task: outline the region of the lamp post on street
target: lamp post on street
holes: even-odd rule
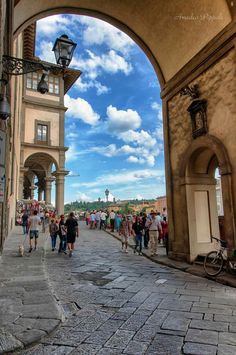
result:
[[[105,190],[106,202],[108,202],[108,198],[109,194],[110,193],[108,189]]]

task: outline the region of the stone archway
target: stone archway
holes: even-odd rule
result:
[[[156,72],[161,86],[163,87],[167,81],[174,77],[177,72],[182,68],[213,38],[231,22],[232,18],[232,9],[226,0],[215,0],[213,3],[211,0],[185,1],[173,0],[167,3],[165,0],[155,0],[138,2],[135,0],[126,1],[94,0],[89,2],[85,0],[54,0],[53,2],[49,0],[39,0],[32,6],[32,0],[16,0],[14,12],[14,34],[17,35],[25,29],[29,25],[41,18],[55,14],[67,13],[85,15],[95,17],[110,23],[129,35],[143,50],[152,64]],[[220,13],[221,18],[217,21],[207,21],[201,20],[201,17],[212,13],[216,18]],[[191,20],[191,14],[194,14],[195,18]]]
[[[97,17],[113,24],[132,37],[140,46],[149,58],[157,74],[162,88],[164,127],[164,137],[166,170],[167,192],[169,215],[169,226],[172,254],[182,258],[189,254],[188,249],[188,225],[181,228],[183,223],[179,212],[180,208],[186,212],[185,200],[181,198],[179,190],[179,163],[183,153],[190,142],[187,133],[190,128],[188,123],[189,119],[183,109],[183,105],[177,97],[179,90],[199,77],[201,88],[209,103],[209,114],[215,118],[212,114],[219,112],[218,118],[228,112],[229,121],[234,117],[235,103],[234,89],[228,84],[233,82],[227,73],[233,73],[235,66],[235,53],[233,53],[235,45],[235,23],[236,11],[230,0],[217,0],[213,2],[211,0],[187,1],[172,0],[171,5],[164,0],[150,0],[141,2],[137,5],[137,0],[111,2],[110,0],[95,0],[91,2],[84,0],[56,0],[52,2],[48,0],[39,0],[32,6],[31,0],[15,0],[13,32],[16,36],[29,25],[38,19],[54,14],[65,13],[74,13]],[[235,183],[235,155],[230,146],[232,138],[229,139],[226,128],[220,131],[215,127],[220,127],[217,120],[209,121],[209,132],[219,137],[227,148],[233,167],[232,179]],[[197,21],[201,16],[208,13],[216,16],[220,13],[223,18],[215,21]],[[223,86],[227,95],[227,99],[222,100],[221,90]],[[217,83],[216,87],[209,89],[216,77],[222,85]],[[181,18],[181,16],[194,14],[196,19]],[[234,127],[228,124],[234,142]],[[180,144],[180,138],[184,136],[184,144]],[[216,62],[219,67],[213,68]],[[215,102],[220,102],[221,105],[217,106]],[[180,109],[176,115],[176,107]]]
[[[212,249],[211,235],[220,237],[216,200],[216,181],[214,176],[217,166],[220,170],[223,198],[223,206],[225,213],[225,237],[228,242],[231,249],[235,246],[235,231],[232,194],[231,173],[231,167],[227,152],[220,140],[212,136],[205,136],[194,140],[186,152],[185,157],[181,165],[180,173],[182,194],[182,198],[186,201],[185,206],[186,210],[182,212],[186,215],[186,222],[188,225],[188,232],[189,258],[191,262],[196,258],[198,254],[205,253]]]
[[[45,153],[39,153],[41,152],[32,154],[25,159],[24,166],[21,171],[24,176],[23,180],[23,185],[19,188],[27,194],[28,194],[26,198],[28,198],[29,192],[29,182],[32,186],[32,180],[36,175],[38,182],[36,187],[38,190],[38,200],[42,200],[42,196],[44,195],[44,199],[47,204],[51,204],[51,196],[52,182],[55,178],[52,175],[52,169],[53,163],[58,171],[58,164],[54,158],[50,155]],[[31,196],[32,198],[32,193]]]

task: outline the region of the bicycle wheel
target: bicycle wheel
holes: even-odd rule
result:
[[[217,251],[210,251],[206,256],[204,260],[204,269],[206,273],[210,276],[217,276],[222,270],[224,262],[222,255],[222,254]]]

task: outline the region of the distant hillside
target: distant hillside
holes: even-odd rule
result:
[[[105,209],[113,207],[116,209],[120,207],[122,211],[126,206],[126,210],[129,206],[132,211],[132,206],[140,205],[145,204],[145,205],[150,204],[156,201],[155,199],[145,200],[140,200],[134,199],[136,200],[119,200],[116,202],[93,201],[91,202],[79,201],[75,201],[68,204],[65,204],[64,209],[65,207],[65,213],[67,213],[70,211],[81,211],[92,210],[96,210]]]

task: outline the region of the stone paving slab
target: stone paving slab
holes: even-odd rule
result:
[[[192,343],[186,342],[183,348],[183,353],[187,355],[216,355],[217,351],[217,347],[216,346],[196,343]]]
[[[223,272],[219,275],[215,277],[210,277],[205,273],[202,265],[195,265],[189,264],[185,262],[169,259],[166,254],[165,248],[161,245],[159,245],[158,250],[158,256],[151,256],[149,250],[145,249],[142,250],[143,255],[151,260],[156,263],[180,270],[191,274],[203,277],[208,279],[213,280],[222,284],[234,287],[236,287],[236,279],[235,275],[233,275]],[[112,232],[107,229],[106,232],[111,235],[115,237],[116,239],[121,240],[121,238],[117,232]],[[134,242],[131,240],[129,240],[129,246],[134,248]]]
[[[44,267],[44,247],[47,237],[45,234],[40,234],[38,246],[38,250],[28,253],[28,241],[21,233],[21,228],[17,227],[13,231],[8,237],[4,244],[4,248],[0,263],[1,270],[0,275],[0,328],[0,347],[0,354],[19,349],[38,341],[54,330],[59,324],[62,318],[62,313],[58,304],[53,296]],[[25,252],[23,257],[18,256],[18,245],[24,243]]]
[[[10,308],[9,316],[14,321],[3,329],[13,337],[12,342],[19,341],[20,350],[14,354],[36,355],[67,354],[133,355],[150,354],[154,355],[210,354],[236,354],[235,347],[236,319],[235,290],[227,286],[172,268],[154,263],[146,257],[135,255],[131,249],[128,254],[121,253],[120,242],[105,232],[88,230],[84,224],[80,223],[81,233],[72,258],[51,251],[48,239],[45,245],[43,274],[34,268],[33,276],[37,276],[38,289],[34,290],[34,284],[30,282],[30,278],[23,278],[22,269],[18,268],[21,284],[16,282],[18,273],[15,273],[16,280],[9,280],[5,271],[0,282],[7,283],[9,290],[17,290],[16,297],[9,291],[12,298],[0,295],[0,320],[1,318],[1,305]],[[63,314],[63,323],[57,318],[49,318],[51,302],[55,296]],[[32,341],[38,336],[39,344],[23,351],[24,342],[30,344],[30,336]],[[29,318],[30,308],[34,309],[30,316],[38,315],[40,306],[44,307],[40,319]],[[27,317],[18,316],[17,309],[25,309]],[[22,337],[28,322],[28,340]],[[17,338],[17,334],[21,334],[21,341]],[[45,289],[46,281],[50,287]],[[52,324],[55,330],[51,333]],[[38,303],[33,302],[38,297]],[[16,260],[14,266],[18,267]],[[37,261],[41,259],[37,255]],[[7,270],[11,269],[9,264]]]

